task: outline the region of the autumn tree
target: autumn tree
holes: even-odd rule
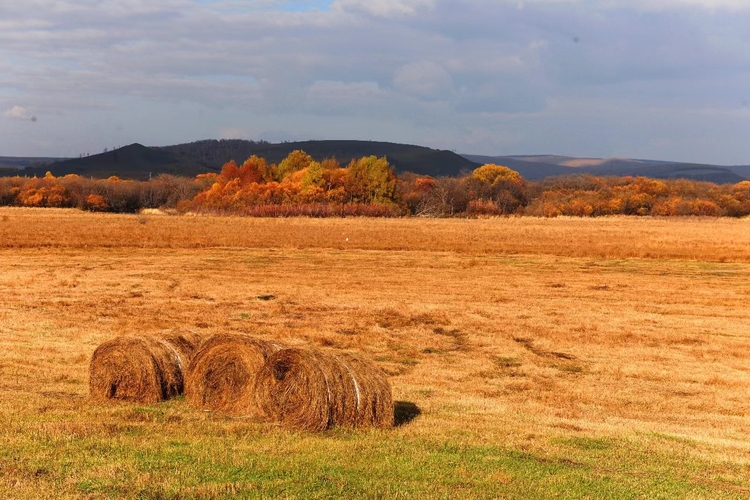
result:
[[[253,183],[260,183],[274,180],[272,170],[264,158],[260,158],[255,155],[253,155],[246,160],[238,170],[238,176],[242,185],[247,185]]]
[[[506,167],[493,164],[486,164],[474,170],[466,181],[469,188],[471,199],[494,204],[497,208],[497,213],[504,214],[514,213],[519,207],[524,206],[527,202],[525,182],[518,172]],[[488,204],[485,208],[489,208]]]
[[[304,173],[300,181],[302,189],[319,188],[323,188],[325,184],[325,180],[323,176],[324,169],[321,163],[314,161],[304,170]]]
[[[300,171],[309,167],[314,160],[310,155],[301,150],[295,150],[290,153],[276,168],[273,174],[273,178],[278,182],[280,182],[288,175],[294,172]]]
[[[527,183],[517,172],[499,165],[484,165],[465,176],[436,178],[407,173],[397,177],[387,159],[370,156],[352,160],[344,169],[334,157],[318,162],[301,150],[293,152],[278,165],[268,165],[265,159],[252,156],[239,165],[233,160],[224,164],[220,172],[203,174],[191,179],[163,174],[149,181],[124,180],[114,176],[107,179],[95,179],[73,175],[58,177],[49,172],[43,177],[0,177],[0,204],[35,207],[76,207],[88,210],[120,212],[133,212],[146,207],[177,207],[182,211],[194,210],[262,216],[346,216],[350,215],[391,216],[407,213],[421,216],[438,217],[485,214],[498,215],[514,213],[552,217],[562,215],[592,217],[620,214],[663,216],[750,216],[750,181],[723,185],[687,179],[660,180],[641,177],[598,177],[591,175],[568,176]]]
[[[739,202],[740,206],[739,210],[737,211],[737,215],[743,215],[750,214],[750,181],[743,181],[733,186],[732,193],[733,198]]]
[[[396,177],[394,169],[388,162],[386,157],[369,156],[356,160],[352,160],[347,168],[348,174],[348,188],[352,199],[364,203],[393,203],[396,192]]]
[[[234,160],[231,160],[222,166],[221,172],[217,181],[223,184],[225,184],[239,177],[239,168],[237,164]]]
[[[410,214],[424,216],[437,216],[440,214],[432,214],[432,194],[437,183],[433,177],[425,176],[421,176],[411,173],[407,173],[398,177],[397,187],[398,197],[402,203],[406,206]]]

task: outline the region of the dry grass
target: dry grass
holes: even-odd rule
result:
[[[166,216],[145,214],[125,215],[84,213],[71,209],[47,209],[41,218],[37,209],[0,207],[0,248],[88,248],[92,247],[198,249],[203,248],[259,248],[415,251],[441,251],[468,254],[518,254],[613,258],[689,259],[715,261],[750,262],[750,219],[682,218],[647,219],[635,217],[620,217],[584,219],[562,217],[554,219],[528,218],[486,219],[482,220],[388,219],[351,218],[347,219],[267,219],[263,218]]]
[[[128,216],[5,209],[0,216],[0,290],[0,429],[0,448],[20,446],[17,431],[60,439],[119,439],[153,415],[139,408],[91,406],[86,399],[88,361],[97,344],[119,334],[159,332],[177,326],[202,333],[247,332],[293,346],[319,345],[361,351],[389,374],[395,399],[416,404],[423,414],[379,440],[459,439],[477,446],[499,446],[541,454],[601,452],[608,439],[622,439],[648,454],[673,449],[721,468],[724,474],[687,471],[689,482],[734,496],[746,494],[750,481],[728,465],[747,468],[750,456],[750,222],[742,220],[565,219],[431,220],[268,220],[225,218],[153,217],[143,224]],[[178,401],[158,410],[177,435],[204,426],[221,436],[244,432],[232,420],[216,420]],[[21,486],[25,496],[34,497],[36,479],[30,465],[4,466],[2,473]]]

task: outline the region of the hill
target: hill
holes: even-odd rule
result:
[[[581,158],[557,155],[495,156],[458,155],[450,151],[439,150],[418,146],[385,142],[342,140],[273,143],[242,140],[204,140],[195,142],[161,147],[147,147],[140,144],[134,144],[105,153],[74,159],[0,157],[0,176],[17,175],[42,176],[48,171],[57,176],[71,174],[99,178],[106,178],[113,175],[126,179],[144,179],[161,174],[192,176],[202,173],[219,171],[224,163],[233,159],[239,163],[253,155],[261,156],[271,163],[278,163],[294,150],[302,149],[317,160],[335,156],[342,164],[363,156],[386,156],[399,173],[408,172],[434,176],[455,176],[472,170],[481,164],[490,163],[502,164],[517,171],[528,180],[540,180],[552,176],[574,175],[583,173],[601,176],[640,176],[663,179],[682,178],[720,183],[735,183],[750,178],[750,166],[720,166],[639,159],[611,158]]]
[[[42,166],[29,166],[21,171],[13,170],[0,175],[30,175],[42,176],[48,171],[57,176],[72,174],[100,178],[115,176],[125,179],[144,179],[161,174],[192,176],[202,173],[220,171],[222,164],[235,159],[239,164],[252,155],[263,157],[271,163],[278,163],[294,150],[302,149],[318,161],[328,157],[335,157],[343,164],[363,156],[386,156],[398,172],[413,172],[425,175],[442,176],[453,176],[477,168],[477,164],[452,152],[417,146],[382,142],[360,141],[311,141],[274,144],[241,140],[208,140],[163,147],[147,147],[136,143],[113,151],[81,158],[65,160]]]
[[[529,180],[541,180],[547,177],[582,174],[589,174],[601,176],[640,176],[659,179],[682,178],[712,182],[719,184],[740,182],[750,177],[750,167],[746,166],[731,167],[712,165],[684,163],[650,160],[614,158],[610,159],[580,158],[555,155],[520,156],[491,156],[463,155],[468,159],[480,163],[497,163],[513,169]]]
[[[747,179],[750,179],[750,165],[738,165],[734,166],[730,166],[726,167],[728,168],[733,172]]]
[[[150,175],[169,174],[190,176],[205,172],[205,169],[196,170],[188,165],[184,165],[175,155],[138,144],[134,144],[108,152],[85,157],[65,160],[43,166],[27,167],[22,171],[24,175],[30,175],[42,176],[48,171],[57,176],[63,176],[69,174],[75,174],[88,177],[105,178],[112,176],[116,176],[126,179],[148,179]]]
[[[42,167],[65,159],[63,158],[33,157],[0,157],[0,176],[9,175],[14,175],[18,174],[20,169],[24,169],[28,167]]]
[[[196,161],[207,168],[217,169],[231,159],[241,162],[253,155],[265,158],[269,163],[278,163],[294,150],[303,150],[318,161],[330,157],[335,157],[343,164],[360,157],[374,155],[379,157],[386,156],[398,172],[412,172],[425,175],[442,176],[454,176],[477,167],[477,163],[449,151],[437,150],[420,146],[373,141],[339,140],[288,142],[276,144],[243,140],[207,140],[185,144],[163,147],[155,149],[172,153],[186,160]]]
[[[525,178],[529,180],[540,180],[551,176],[574,175],[578,172],[574,168],[546,162],[522,159],[508,156],[492,156],[470,155],[463,155],[468,159],[480,164],[493,163],[505,166],[519,172]],[[538,157],[528,157],[536,159]]]

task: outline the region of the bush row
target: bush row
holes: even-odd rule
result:
[[[358,216],[389,217],[409,215],[430,217],[524,215],[551,217],[560,216],[648,215],[659,216],[750,216],[750,181],[723,185],[682,179],[658,180],[640,177],[599,177],[588,175],[551,178],[541,182],[528,182],[510,168],[491,164],[484,165],[463,176],[435,178],[408,173],[397,176],[386,158],[364,157],[342,166],[333,158],[318,162],[302,151],[295,151],[279,164],[267,164],[264,159],[253,156],[240,165],[232,161],[225,164],[220,173],[202,174],[193,179],[162,174],[151,181],[128,181],[115,178],[93,179],[72,175],[57,178],[48,173],[44,178],[0,177],[0,205],[39,207],[73,207],[91,211],[136,212],[145,208],[171,208],[183,212],[230,214],[263,217],[335,217]]]

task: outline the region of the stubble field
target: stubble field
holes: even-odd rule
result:
[[[395,219],[259,219],[90,214],[63,210],[0,209],[0,496],[6,498],[112,497],[153,498],[283,497],[326,498],[747,498],[750,488],[750,220],[645,218],[441,220]],[[320,434],[303,433],[191,408],[183,399],[156,405],[94,404],[87,399],[88,361],[96,345],[118,334],[156,334],[177,327],[207,333],[238,331],[294,345],[323,345],[362,352],[389,373],[402,424],[390,431],[335,430]]]

